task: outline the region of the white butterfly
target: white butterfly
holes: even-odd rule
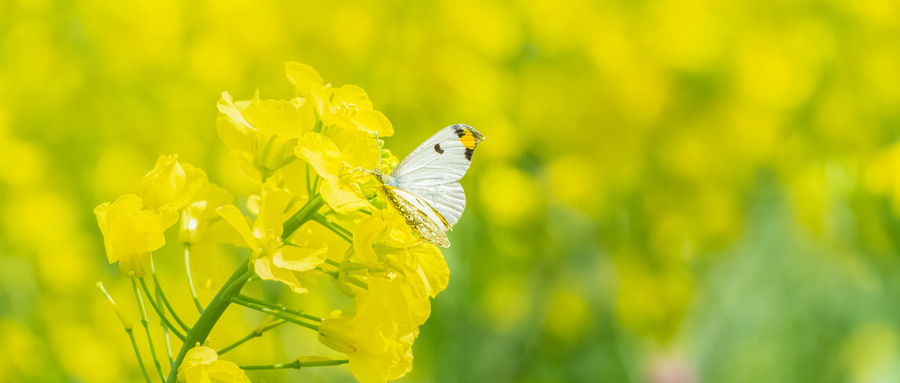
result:
[[[442,247],[449,247],[450,243],[445,232],[457,223],[465,207],[466,201],[464,191],[459,182],[469,168],[475,148],[485,137],[476,130],[464,124],[455,124],[442,129],[414,150],[388,175],[378,174],[387,201],[401,213],[409,225],[426,241]]]

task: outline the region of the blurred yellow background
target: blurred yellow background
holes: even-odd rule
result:
[[[900,4],[890,0],[848,1],[402,1],[366,2],[6,0],[0,8],[0,382],[121,382],[141,379],[128,337],[94,285],[102,280],[122,305],[136,314],[128,283],[106,259],[92,208],[131,191],[162,153],[204,168],[212,181],[244,195],[251,192],[215,135],[216,102],[224,90],[239,99],[292,97],[283,68],[285,60],[311,64],[329,83],[360,85],[397,130],[386,144],[400,158],[440,128],[457,122],[472,125],[487,137],[462,183],[468,194],[468,210],[450,236],[453,246],[444,253],[452,272],[449,288],[434,300],[432,314],[415,345],[415,366],[403,382],[879,382],[900,380],[900,219]],[[237,364],[280,363],[316,338],[299,330],[282,329],[228,355]],[[192,307],[177,252],[156,256],[168,294],[188,313]],[[253,381],[353,381],[345,366],[325,371],[250,371]],[[247,333],[257,318],[231,307],[221,346]],[[221,268],[229,273],[235,260],[226,257]]]

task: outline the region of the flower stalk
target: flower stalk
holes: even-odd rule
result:
[[[177,337],[183,341],[185,341],[185,335],[176,329],[172,323],[168,320],[164,310],[153,300],[151,298],[149,301],[151,306],[160,318],[165,324],[172,332]],[[141,286],[143,290],[149,297],[150,295],[149,289],[145,282],[143,278],[137,278],[140,282]],[[143,304],[140,305],[143,307]]]
[[[298,319],[292,315],[266,306],[243,300],[237,297],[233,297],[231,302],[263,313],[269,314],[284,320],[310,329],[318,332],[318,325],[311,324]]]
[[[349,360],[343,359],[345,360],[328,360],[314,361],[300,362],[299,360],[283,364],[261,365],[239,366],[245,370],[260,370],[283,369],[299,369],[307,367],[335,366],[349,363]]]
[[[158,293],[163,303],[170,313],[175,321],[179,324],[184,331],[188,331],[190,328],[187,324],[183,322],[172,307],[165,295],[158,280],[156,273],[155,266],[151,256],[150,266],[151,264],[151,274]],[[141,283],[146,292],[146,287],[143,278],[141,278]]]
[[[165,383],[167,381],[163,373],[157,356],[155,350],[149,326],[149,320],[147,316],[142,297],[134,277],[132,279],[133,289],[139,308],[141,315],[141,322],[145,330],[150,350],[152,360],[161,380]],[[142,283],[146,293],[146,286],[141,278]],[[153,302],[148,293],[148,298],[152,304]]]
[[[184,256],[185,268],[191,296],[194,303],[200,314],[204,313],[204,308],[200,302],[193,282],[190,263],[190,248],[186,245],[184,249]]]
[[[227,346],[216,352],[220,356],[236,348],[246,342],[250,340],[255,338],[260,337],[266,332],[288,322],[282,319],[279,319],[271,324],[262,327],[258,327],[249,333],[249,334],[228,346]]]
[[[214,326],[231,302],[229,295],[234,293],[240,289],[249,277],[247,270],[248,260],[244,260],[241,264],[234,272],[219,291],[195,324],[187,333],[183,344],[173,364],[173,368],[167,379],[174,382],[177,376],[178,369],[181,365],[188,351],[198,344],[203,344]],[[233,288],[229,289],[233,284]]]

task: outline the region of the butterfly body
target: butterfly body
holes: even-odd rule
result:
[[[469,168],[475,148],[485,137],[468,125],[458,124],[446,127],[427,140],[412,152],[388,175],[379,174],[386,200],[403,215],[409,225],[426,241],[444,247],[450,246],[445,232],[458,222],[466,203],[464,191],[459,181]]]

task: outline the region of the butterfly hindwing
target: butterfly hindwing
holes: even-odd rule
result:
[[[447,183],[435,185],[427,188],[422,187],[406,185],[405,190],[420,197],[429,203],[442,217],[448,225],[448,229],[457,223],[466,205],[466,199],[464,191],[460,183],[455,181]]]
[[[399,211],[406,221],[420,237],[431,243],[444,247],[449,247],[449,241],[445,233],[446,227],[442,219],[433,208],[420,198],[403,190],[389,186],[385,186],[385,193],[389,202]]]

